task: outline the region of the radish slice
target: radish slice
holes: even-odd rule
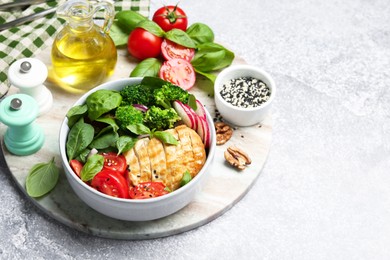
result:
[[[173,106],[176,111],[186,125],[196,131],[201,138],[206,148],[210,147],[211,141],[210,130],[209,125],[206,118],[206,113],[198,115],[191,107],[179,101],[174,101]],[[205,112],[202,105],[199,101],[198,106],[203,108],[199,110]]]
[[[196,114],[191,112],[192,109],[188,106],[179,101],[174,101],[173,104],[173,106],[178,115],[179,115],[185,124],[189,127],[196,130],[197,128],[198,122]]]
[[[204,119],[206,119],[206,113],[204,107],[204,105],[198,100],[196,100],[197,108],[195,111],[195,113],[199,116]]]

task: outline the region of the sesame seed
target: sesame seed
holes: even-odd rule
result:
[[[223,99],[234,106],[245,108],[251,108],[259,106],[267,101],[271,95],[271,91],[269,87],[262,81],[258,79],[251,77],[241,77],[239,78],[235,78],[224,84],[221,89],[220,93]]]

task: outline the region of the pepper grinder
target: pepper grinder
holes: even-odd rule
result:
[[[51,92],[43,84],[48,76],[48,72],[47,68],[44,63],[37,59],[33,58],[24,58],[16,61],[11,65],[8,71],[8,78],[9,82],[20,90],[20,93],[29,95],[33,97],[38,104],[39,108],[39,116],[47,112],[51,109],[53,102],[53,98]]]
[[[0,121],[8,126],[4,136],[4,143],[10,153],[23,156],[26,155],[30,155],[38,151],[43,145],[45,139],[42,128],[34,122],[38,114],[38,105],[34,98],[25,94],[15,94],[7,97],[0,103]]]

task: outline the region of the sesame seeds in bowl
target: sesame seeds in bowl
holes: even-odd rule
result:
[[[214,87],[214,96],[217,109],[224,119],[238,126],[248,126],[263,122],[269,111],[275,95],[276,87],[274,82],[269,74],[257,67],[249,65],[234,65],[223,70],[217,77]]]

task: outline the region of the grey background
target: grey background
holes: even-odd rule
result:
[[[0,209],[0,259],[226,259],[390,259],[390,91],[390,2],[385,0],[314,0],[238,1],[232,0],[196,1],[182,0],[180,4],[187,12],[191,22],[207,23],[214,31],[218,41],[231,49],[248,63],[263,68],[273,76],[278,88],[278,94],[273,110],[274,123],[272,147],[266,164],[258,180],[246,196],[229,211],[209,224],[188,232],[165,238],[140,241],[127,241],[104,239],[87,235],[66,227],[51,219],[30,203],[18,189],[10,177],[0,172],[0,194],[2,205]],[[161,5],[162,1],[152,1],[151,12]]]

